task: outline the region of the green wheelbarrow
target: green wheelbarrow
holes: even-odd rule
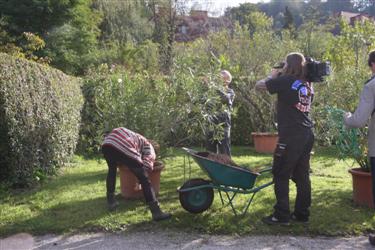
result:
[[[214,196],[214,189],[218,190],[222,205],[229,204],[236,216],[240,211],[242,215],[246,214],[251,204],[256,193],[261,190],[273,184],[273,181],[254,187],[257,177],[264,173],[272,171],[272,167],[270,167],[255,173],[247,169],[239,167],[227,165],[217,162],[207,158],[209,154],[208,152],[198,152],[187,148],[183,148],[189,156],[193,158],[194,160],[208,176],[211,180],[207,180],[199,178],[188,179],[182,186],[178,188],[180,202],[183,208],[189,212],[194,213],[200,213],[207,210],[212,204]],[[250,196],[243,208],[242,212],[234,207],[234,200],[237,194],[249,194]],[[226,203],[224,201],[222,192],[226,195]],[[188,160],[190,169],[190,157]],[[185,175],[185,166],[184,168],[184,177]]]

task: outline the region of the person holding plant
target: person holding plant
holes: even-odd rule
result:
[[[216,140],[214,137],[214,131],[207,131],[207,136],[206,149],[211,152],[215,153],[224,154],[231,156],[231,144],[230,140],[231,120],[231,112],[235,94],[232,88],[230,88],[230,84],[232,80],[232,76],[230,72],[226,70],[222,70],[220,73],[220,77],[223,83],[223,88],[219,88],[217,91],[220,97],[222,102],[225,106],[223,110],[220,113],[211,115],[211,122],[217,125],[222,124],[224,131],[223,138],[220,140]]]
[[[289,225],[290,220],[302,222],[308,222],[310,213],[309,208],[311,204],[311,185],[309,173],[310,165],[310,153],[312,149],[314,141],[314,135],[312,129],[313,123],[310,117],[310,111],[314,93],[311,83],[307,82],[305,78],[305,59],[302,54],[294,52],[287,55],[281,76],[278,70],[273,70],[270,76],[257,82],[255,86],[257,90],[267,91],[271,94],[277,94],[277,117],[279,140],[274,153],[272,173],[274,182],[274,191],[277,200],[272,214],[262,219],[263,223],[270,224]],[[295,182],[297,189],[297,195],[293,213],[290,213],[289,204],[289,181],[290,177]]]
[[[102,151],[108,166],[108,172],[106,181],[107,197],[107,204],[110,211],[114,210],[118,205],[114,195],[116,183],[117,166],[127,166],[132,173],[136,176],[142,186],[143,193],[146,201],[151,211],[153,220],[158,221],[171,218],[171,214],[162,212],[148,177],[148,171],[153,171],[154,162],[156,157],[155,150],[158,150],[158,145],[152,141],[147,139],[143,136],[126,128],[121,127],[113,129],[110,133],[106,135],[103,143],[102,144]]]
[[[344,114],[344,122],[346,126],[353,128],[357,128],[364,127],[367,123],[370,117],[370,122],[368,126],[368,155],[370,163],[372,178],[372,183],[373,199],[375,203],[375,118],[374,114],[375,108],[375,50],[370,52],[368,58],[368,65],[372,72],[372,76],[365,84],[361,93],[360,98],[359,104],[357,108],[353,114],[349,112]]]

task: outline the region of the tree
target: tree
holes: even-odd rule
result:
[[[152,15],[151,9],[147,7],[147,1],[143,0],[125,1],[118,1],[96,0],[94,2],[94,7],[101,12],[103,19],[100,28],[102,33],[101,36],[101,40],[114,42],[122,44],[126,42],[132,42],[139,43],[152,37],[153,25],[151,21]]]
[[[31,32],[39,35],[43,35],[49,31],[52,27],[59,26],[68,21],[72,18],[72,10],[83,3],[88,2],[87,0],[81,1],[53,0],[48,1],[32,0],[8,0],[6,1],[0,1],[0,17],[5,17],[9,23],[8,30],[12,35],[19,35],[23,32]]]
[[[250,13],[258,11],[256,4],[248,3],[243,3],[245,4],[240,4],[240,6],[239,7],[227,8],[225,11],[224,15],[229,18],[233,21],[238,21],[241,26],[249,25],[249,15]]]
[[[294,19],[292,14],[289,10],[287,5],[285,8],[284,17],[284,22],[283,29],[293,30],[294,28]]]

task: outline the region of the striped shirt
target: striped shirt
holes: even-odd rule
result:
[[[138,162],[142,163],[144,167],[150,170],[153,170],[153,165],[156,157],[154,149],[150,142],[146,138],[141,135],[130,130],[122,127],[119,128],[115,128],[110,134],[108,134],[105,138],[102,146],[109,146],[113,147],[123,153],[127,156],[138,161]]]

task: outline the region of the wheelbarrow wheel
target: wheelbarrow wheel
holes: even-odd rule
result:
[[[180,189],[191,188],[196,187],[198,188],[190,191],[183,192],[179,192],[179,199],[181,204],[184,209],[192,213],[200,213],[208,209],[211,205],[213,201],[214,195],[213,188],[209,187],[199,188],[199,186],[205,185],[209,183],[209,181],[202,179],[196,178],[198,179],[193,179],[186,181]]]

